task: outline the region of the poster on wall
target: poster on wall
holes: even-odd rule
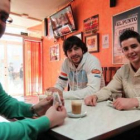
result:
[[[85,42],[89,52],[99,52],[99,34],[93,34],[95,35],[86,36],[85,38]]]
[[[84,33],[87,34],[91,33],[92,32],[96,33],[99,29],[99,15],[95,15],[89,18],[85,19],[83,25],[84,23]]]
[[[50,47],[50,61],[58,61],[59,59],[59,44],[56,44]]]
[[[105,34],[107,35],[103,35],[102,38],[102,48],[105,48],[103,49],[108,48],[109,48],[109,34]]]
[[[128,29],[129,29],[140,32],[140,7],[135,7],[137,8],[131,9],[122,13],[118,14],[114,16],[113,17],[113,53],[112,51],[113,55],[112,56],[113,60],[113,64],[124,64],[128,62],[124,55],[123,56],[122,50],[119,43],[119,37],[121,33]]]

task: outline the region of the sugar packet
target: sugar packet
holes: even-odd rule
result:
[[[59,106],[62,106],[62,103],[59,95],[58,92],[54,92],[53,95],[53,105],[56,104],[57,101],[59,104]]]

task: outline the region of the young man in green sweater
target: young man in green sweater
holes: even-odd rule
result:
[[[27,104],[23,102],[20,102],[13,98],[7,95],[3,89],[1,83],[0,86],[0,115],[2,115],[9,119],[14,118],[27,118],[22,120],[13,122],[4,122],[0,123],[0,140],[33,140],[37,139],[37,135],[41,132],[48,130],[48,129],[57,125],[61,125],[63,123],[66,116],[66,111],[64,107],[63,106],[61,107],[57,104],[53,106],[52,105],[52,98],[45,99],[33,106],[31,104]],[[9,16],[10,10],[10,0],[0,0],[0,37],[2,36],[5,30],[6,24],[6,22]],[[34,113],[39,114],[37,115],[42,116],[37,119],[28,119],[33,117]]]

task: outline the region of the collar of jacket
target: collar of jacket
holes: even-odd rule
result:
[[[130,70],[134,75],[135,76],[140,76],[140,67],[135,73],[131,65],[131,63],[129,63],[129,66]]]

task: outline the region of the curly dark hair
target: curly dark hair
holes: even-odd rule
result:
[[[83,53],[85,53],[89,50],[88,49],[85,44],[82,40],[75,36],[70,36],[72,37],[68,37],[63,43],[63,50],[66,56],[67,56],[67,51],[73,47],[75,45],[76,45],[82,49]]]

